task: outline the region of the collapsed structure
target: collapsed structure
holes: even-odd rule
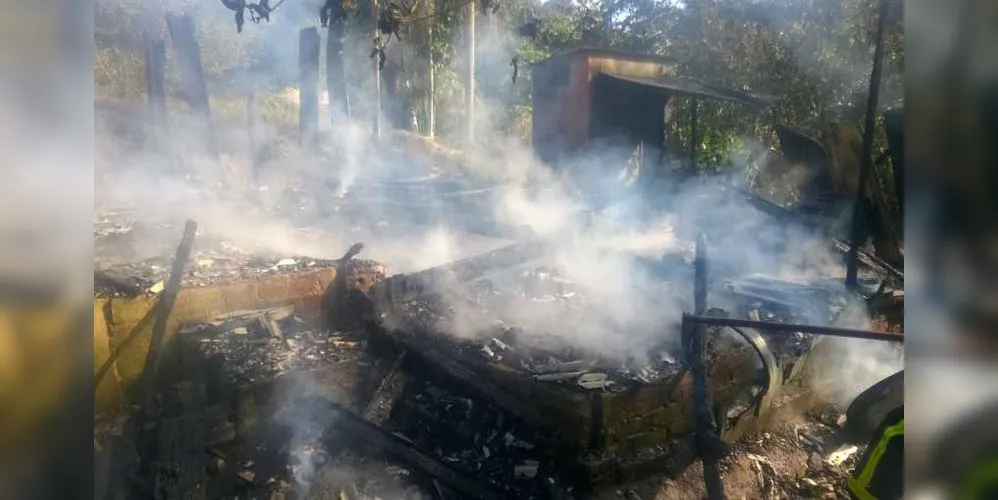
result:
[[[696,457],[694,377],[678,317],[656,327],[638,354],[574,342],[570,324],[558,324],[559,317],[581,317],[602,305],[593,290],[563,275],[548,241],[528,240],[485,254],[415,273],[390,275],[378,262],[357,260],[358,246],[339,259],[250,259],[216,256],[185,275],[185,286],[202,286],[181,297],[167,328],[171,337],[164,367],[154,378],[160,399],[147,399],[126,432],[118,428],[106,442],[99,466],[120,473],[107,475],[101,486],[109,493],[135,492],[151,498],[210,497],[233,494],[357,498],[433,496],[439,498],[567,498],[662,473],[680,473]],[[535,145],[579,152],[590,142],[620,136],[648,154],[658,148],[642,146],[663,139],[662,108],[674,94],[765,105],[764,98],[674,76],[667,61],[586,50],[551,59],[535,68],[535,94],[553,99],[535,99]],[[809,334],[777,335],[749,328],[722,327],[708,336],[706,371],[721,439],[730,443],[763,426],[772,407],[810,397],[799,385],[817,338]],[[798,324],[832,325],[857,299],[838,285],[792,283],[771,278],[721,273],[709,280],[711,314]],[[166,262],[94,274],[101,286],[97,299],[112,356],[124,361],[113,371],[124,391],[148,369],[128,345],[156,309],[146,292],[160,293],[169,281]],[[436,200],[482,226],[480,191],[433,182],[398,182],[354,188],[354,197],[404,192]],[[694,296],[692,263],[671,257],[640,261],[665,300],[686,305]],[[899,286],[888,268],[869,258],[881,295]],[[554,321],[542,325],[517,323],[523,308],[537,308]],[[609,322],[594,326],[606,330],[609,343],[630,333]],[[627,124],[613,120],[622,105],[631,110]],[[138,345],[151,351],[157,339],[139,337]],[[122,280],[120,274],[147,274],[145,281]],[[538,150],[540,157],[556,158],[561,152]],[[410,216],[414,209],[402,203],[396,209]],[[775,214],[782,209],[756,203]],[[360,199],[350,210],[363,211]]]

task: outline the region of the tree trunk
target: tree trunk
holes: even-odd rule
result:
[[[382,89],[380,61],[376,55],[373,60],[375,87],[375,104],[373,125],[375,137],[380,138],[382,133]],[[372,18],[374,21],[373,31],[374,30],[374,39],[379,39],[378,18],[378,7],[377,0],[371,0]]]
[[[475,87],[476,45],[475,27],[476,23],[476,0],[471,0],[468,5],[468,69],[466,102],[467,120],[467,138],[468,146],[471,146],[475,140],[475,95],[476,91]]]
[[[430,17],[427,22],[428,28],[428,42],[429,46],[428,69],[428,81],[427,116],[428,137],[435,140],[436,125],[435,102],[435,66],[433,46],[434,18]],[[435,7],[434,0],[427,0],[428,9],[428,15],[433,16]]]

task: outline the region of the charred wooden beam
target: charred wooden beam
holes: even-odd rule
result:
[[[496,487],[476,479],[436,459],[385,429],[368,421],[337,404],[323,398],[311,397],[298,406],[305,408],[311,408],[320,413],[323,421],[332,421],[354,442],[371,446],[392,457],[439,480],[465,495],[475,499],[496,500],[510,498],[510,495]]]
[[[402,351],[396,359],[376,390],[364,411],[363,418],[374,425],[381,425],[388,420],[404,384],[405,377],[401,367],[407,355],[406,351]]]
[[[197,228],[197,223],[189,219],[185,225],[183,236],[176,253],[170,275],[164,289],[163,294],[157,304],[157,311],[143,374],[143,383],[141,387],[145,393],[142,397],[147,397],[151,395],[160,364],[162,345],[166,335],[167,324],[183,279],[184,269],[189,260]]]
[[[413,356],[420,358],[428,366],[439,370],[470,391],[495,405],[533,428],[543,425],[541,415],[530,405],[525,405],[522,401],[488,381],[427,342],[415,338],[402,332],[391,330],[383,330],[390,338]]]
[[[873,170],[873,146],[877,104],[879,95],[884,50],[883,41],[887,15],[888,4],[887,0],[879,0],[878,18],[874,46],[873,64],[871,72],[864,130],[859,178],[857,186],[857,195],[853,211],[851,243],[847,259],[847,268],[846,285],[855,288],[858,284],[858,252],[865,234],[862,209],[865,198],[866,183]]]

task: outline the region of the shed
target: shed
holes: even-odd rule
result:
[[[554,163],[568,156],[583,154],[595,143],[606,141],[629,147],[641,146],[642,157],[660,159],[665,147],[665,107],[673,96],[680,95],[736,102],[753,106],[765,106],[771,103],[767,98],[676,75],[677,61],[668,57],[632,54],[608,49],[580,48],[541,61],[533,65],[533,130],[532,141],[535,153],[545,162]]]

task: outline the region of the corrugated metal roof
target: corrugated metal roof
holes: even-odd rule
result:
[[[751,106],[762,107],[769,107],[775,102],[775,98],[748,93],[711,84],[689,77],[676,77],[664,76],[653,78],[645,78],[624,76],[601,72],[600,75],[613,79],[661,89],[671,92],[739,103]]]

